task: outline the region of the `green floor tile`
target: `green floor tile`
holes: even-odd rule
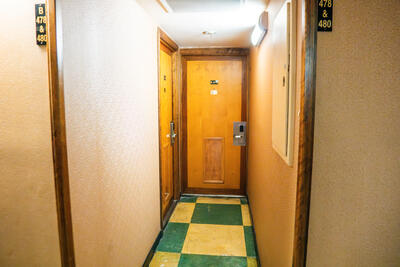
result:
[[[197,203],[192,217],[191,223],[208,224],[236,225],[242,225],[242,220],[241,207],[240,205],[224,204],[213,204]]]
[[[246,245],[247,256],[250,257],[256,257],[255,243],[253,229],[251,226],[244,226],[245,241]]]
[[[180,253],[182,249],[187,232],[189,225],[190,224],[182,223],[168,223],[163,235],[157,248],[157,251],[170,252],[175,252]]]
[[[179,200],[180,202],[195,203],[197,199],[197,197],[193,196],[182,196],[180,200]]]
[[[178,267],[197,267],[195,266],[202,267],[247,267],[247,258],[245,257],[218,256],[188,254],[182,254],[179,263]]]
[[[242,198],[240,199],[241,203],[242,204],[248,204],[248,202],[247,198]]]

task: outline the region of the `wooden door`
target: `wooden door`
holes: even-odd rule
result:
[[[159,104],[160,141],[161,179],[161,192],[162,218],[165,214],[173,201],[173,190],[174,186],[173,181],[173,147],[171,140],[170,123],[173,122],[173,101],[172,78],[172,53],[168,48],[161,43],[160,46],[160,73]]]
[[[245,79],[245,60],[241,57],[188,57],[183,60],[183,128],[184,141],[183,162],[183,192],[192,193],[244,194],[245,164],[245,147],[233,146],[233,123],[246,120],[246,87],[244,83]]]

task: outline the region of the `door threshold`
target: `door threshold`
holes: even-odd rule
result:
[[[228,195],[230,194],[224,195],[207,194],[194,194],[184,193],[180,195],[183,196],[202,196],[207,197],[224,198],[228,197],[231,198],[239,198],[248,197],[245,195]]]

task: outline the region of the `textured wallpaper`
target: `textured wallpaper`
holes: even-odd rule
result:
[[[159,208],[158,125],[157,27],[135,1],[89,0],[91,1],[70,0],[62,1],[64,36],[64,71],[68,149],[72,205],[72,214],[77,266],[141,266],[159,231],[160,219]]]
[[[302,16],[302,1],[298,1],[297,28],[297,62],[295,136],[293,158],[293,166],[289,166],[272,147],[272,86],[274,50],[273,45],[272,27],[259,47],[252,47],[250,56],[251,64],[249,95],[249,139],[248,162],[248,182],[247,187],[256,235],[259,254],[262,266],[278,266],[287,267],[292,266],[294,231],[295,205],[296,199],[298,145],[299,127],[298,113],[300,107],[299,102],[301,74],[301,54],[303,33]],[[270,16],[271,22],[285,1],[279,0],[270,1]]]
[[[399,18],[400,0],[369,0],[361,4],[354,1],[334,1],[333,33],[318,33],[317,78],[316,110],[314,156],[311,198],[309,240],[307,262],[308,267],[321,266],[400,266],[400,93],[400,22]]]
[[[0,64],[0,266],[61,266],[58,234],[52,154],[47,58],[46,47],[36,46],[34,16],[34,4],[38,1],[26,0],[18,1],[3,1],[0,11]]]

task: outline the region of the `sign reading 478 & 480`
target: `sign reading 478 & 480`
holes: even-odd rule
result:
[[[46,26],[47,22],[46,13],[46,5],[44,4],[35,4],[35,13],[36,33],[36,41],[37,45],[46,45],[47,43],[47,33]]]
[[[333,0],[318,0],[318,31],[331,32],[333,28]]]

